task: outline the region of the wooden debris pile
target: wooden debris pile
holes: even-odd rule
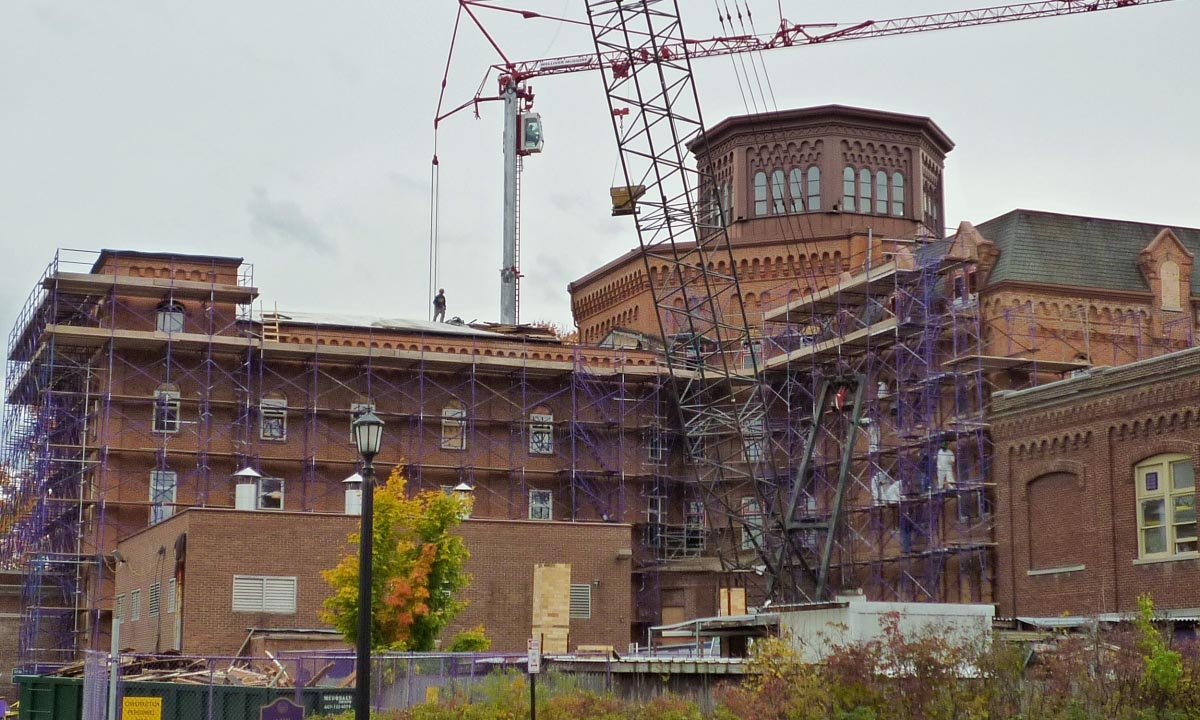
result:
[[[285,665],[268,653],[268,659],[236,659],[227,666],[220,662],[196,658],[126,654],[120,655],[120,676],[122,681],[173,682],[206,685],[228,685],[279,688],[295,688],[295,680],[289,673]],[[81,662],[61,668],[55,675],[61,677],[82,677],[86,665]],[[316,686],[334,666],[331,660],[306,682],[308,686]],[[337,683],[337,688],[354,686],[355,676],[351,675]]]

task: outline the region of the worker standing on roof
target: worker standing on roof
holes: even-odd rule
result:
[[[445,322],[446,302],[445,292],[444,289],[439,289],[436,296],[433,299],[433,305],[434,311],[433,320],[436,322]]]

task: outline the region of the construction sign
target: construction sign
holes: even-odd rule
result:
[[[121,716],[122,720],[162,720],[162,707],[163,699],[159,697],[127,697],[122,698],[122,711]]]

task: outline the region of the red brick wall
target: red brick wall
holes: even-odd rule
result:
[[[1134,611],[1138,595],[1149,592],[1158,608],[1200,608],[1200,557],[1184,556],[1161,562],[1139,562],[1134,467],[1141,461],[1161,453],[1180,452],[1193,456],[1193,464],[1200,468],[1200,416],[1194,400],[1200,393],[1200,351],[1188,351],[1018,393],[1000,395],[993,399],[994,477],[997,484],[996,543],[998,547],[997,598],[1000,614],[1041,616]]]
[[[251,628],[294,629],[326,628],[317,615],[329,590],[319,573],[355,551],[346,538],[359,527],[359,517],[307,513],[251,512],[214,509],[192,509],[122,541],[119,549],[128,561],[117,569],[117,592],[128,598],[134,587],[142,590],[141,620],[123,625],[121,646],[146,651],[173,649],[171,630],[176,616],[166,614],[166,586],[175,564],[175,538],[187,533],[186,572],[183,608],[183,652],[210,655],[237,653]],[[442,636],[447,641],[456,630],[483,624],[496,650],[523,651],[531,628],[532,566],[538,562],[572,563],[572,582],[592,585],[592,618],[571,620],[571,644],[604,644],[624,647],[630,632],[630,561],[617,552],[630,547],[631,529],[629,525],[470,520],[459,528],[472,555],[466,566],[475,579],[464,594],[469,606]],[[297,610],[295,614],[232,613],[233,574],[297,577]],[[158,619],[147,616],[148,585],[158,577],[163,589],[162,612]]]
[[[631,611],[630,558],[618,556],[618,550],[631,549],[632,533],[630,526],[619,524],[583,524],[479,520],[463,524],[461,531],[471,553],[468,569],[475,577],[467,596],[469,605],[443,636],[448,639],[456,630],[483,624],[496,650],[524,650],[532,628],[532,599],[533,567],[534,563],[570,563],[572,584],[592,584],[592,614],[590,619],[571,619],[569,648],[587,644],[612,645],[621,650],[630,639]]]

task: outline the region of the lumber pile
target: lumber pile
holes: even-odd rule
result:
[[[202,659],[165,656],[145,656],[133,654],[121,654],[120,659],[120,677],[124,681],[176,682],[194,684],[232,685],[277,688],[295,687],[295,681],[284,664],[268,653],[268,659],[237,659],[225,666]],[[61,668],[55,675],[61,677],[82,677],[85,670],[85,664],[81,662]],[[316,685],[336,664],[331,661],[323,667],[308,681],[308,685]],[[353,675],[348,682],[353,683]]]

